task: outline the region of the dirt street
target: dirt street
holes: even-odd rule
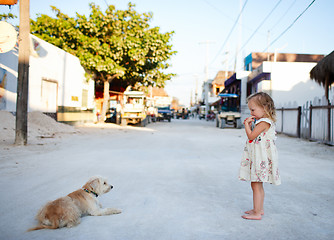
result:
[[[142,240],[186,240],[291,239],[334,239],[334,234],[334,157],[334,148],[316,143],[279,135],[277,141],[279,156],[282,185],[276,186],[265,184],[265,214],[261,222],[241,219],[244,210],[252,209],[252,194],[249,183],[238,181],[239,164],[246,137],[243,130],[215,128],[215,123],[202,120],[174,120],[170,122],[161,122],[150,124],[145,128],[133,127],[122,127],[111,124],[79,127],[73,132],[44,137],[38,136],[29,140],[29,145],[25,147],[15,147],[5,142],[0,144],[0,182],[2,189],[0,196],[0,239],[9,240],[57,239]],[[101,175],[108,178],[114,189],[98,198],[103,206],[122,209],[122,213],[118,215],[95,217],[91,216],[83,217],[79,225],[73,228],[25,232],[36,224],[34,217],[40,207],[48,201],[64,196],[80,187],[93,175]]]

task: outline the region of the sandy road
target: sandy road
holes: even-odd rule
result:
[[[102,129],[98,128],[80,128],[81,133],[73,134],[65,134],[52,139],[33,140],[31,145],[24,147],[1,146],[0,175],[0,182],[3,189],[0,195],[0,239],[97,239],[142,240],[232,239],[334,239],[334,189],[332,185],[334,178],[334,148],[285,136],[278,136],[278,146],[282,179],[282,185],[278,186],[265,185],[265,215],[261,221],[248,221],[241,218],[243,211],[252,208],[252,197],[249,183],[239,181],[237,177],[245,136],[243,130],[231,129],[216,129],[213,122],[194,120],[172,120],[172,123],[164,122],[152,124],[145,128],[106,126]],[[25,230],[35,224],[33,217],[40,206],[49,200],[55,199],[81,187],[90,176],[98,174],[109,178],[114,187],[111,192],[98,198],[103,205],[122,209],[123,213],[119,215],[99,217],[83,217],[80,226],[69,229],[45,230],[26,233]]]

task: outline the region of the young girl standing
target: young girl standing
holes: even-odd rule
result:
[[[276,115],[274,103],[272,99],[268,94],[261,92],[251,95],[248,99],[248,106],[251,112],[251,116],[244,120],[245,129],[248,139],[245,146],[240,168],[239,179],[251,182],[251,186],[253,193],[253,209],[245,212],[246,213],[242,217],[246,219],[257,220],[261,220],[261,217],[264,213],[263,207],[264,199],[264,193],[263,182],[267,182],[278,186],[281,182],[278,167],[278,157],[275,142],[275,127]],[[252,123],[255,122],[254,128],[252,130]]]

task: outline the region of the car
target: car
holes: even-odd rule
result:
[[[109,100],[109,107],[107,112],[106,113],[106,118],[105,122],[108,123],[113,123],[120,124],[121,122],[121,108],[119,103],[115,100]]]
[[[180,118],[184,119],[188,119],[189,117],[188,110],[185,108],[181,108],[183,109],[179,109],[176,114],[176,118],[178,119]]]

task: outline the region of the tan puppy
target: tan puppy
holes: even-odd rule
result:
[[[116,209],[108,208],[103,209],[100,203],[98,202],[97,197],[102,194],[109,192],[113,187],[107,183],[106,179],[99,177],[92,177],[82,188],[75,191],[71,193],[66,196],[50,202],[40,209],[36,217],[39,222],[39,225],[35,227],[28,230],[29,231],[37,230],[42,229],[54,229],[64,227],[72,227],[80,223],[80,217],[84,215],[100,216],[104,215],[117,214],[121,213],[121,211]]]

